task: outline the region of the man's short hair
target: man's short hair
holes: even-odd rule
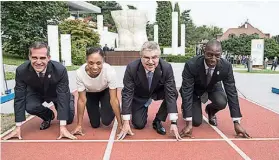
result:
[[[208,41],[205,46],[205,49],[209,49],[207,48],[215,46],[217,47],[221,47],[219,48],[222,50],[221,42],[220,41],[216,39],[211,39],[213,40]]]
[[[34,43],[30,45],[29,50],[29,56],[31,56],[32,52],[31,54],[31,49],[37,49],[46,48],[47,50],[47,56],[50,56],[50,48],[47,43],[43,42],[34,42]]]
[[[159,43],[157,43],[153,41],[149,41],[145,42],[142,46],[140,51],[140,55],[142,55],[142,52],[145,51],[152,51],[157,50],[160,54],[161,52],[160,48],[158,44]]]

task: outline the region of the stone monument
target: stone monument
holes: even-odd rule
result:
[[[119,10],[115,11],[111,11],[111,14],[117,28],[118,34],[118,42],[119,46],[114,50],[116,51],[139,51],[144,42],[148,41],[146,31],[146,25],[148,21],[146,13],[142,11],[136,10]]]

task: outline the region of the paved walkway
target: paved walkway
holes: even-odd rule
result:
[[[234,73],[235,77],[236,85],[237,89],[247,98],[256,102],[275,111],[279,112],[279,106],[278,95],[271,92],[271,87],[275,86],[279,87],[279,74],[252,74],[238,73]],[[177,87],[180,87],[182,83],[182,72],[184,67],[184,63],[172,63],[176,84]],[[117,73],[118,87],[123,87],[123,79],[126,66],[114,66]],[[75,71],[68,71],[69,80],[69,84],[71,91],[76,90],[76,75]],[[13,101],[2,105],[1,108],[1,113],[13,113]],[[7,82],[9,88],[14,88],[15,84],[15,80],[11,80]],[[244,105],[240,107],[245,107]]]

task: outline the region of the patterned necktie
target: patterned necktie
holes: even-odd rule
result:
[[[148,83],[149,87],[149,91],[150,90],[152,82],[153,74],[153,72],[149,71],[147,74]]]
[[[211,71],[214,70],[212,68],[208,68],[207,77],[207,87],[210,82],[212,77]]]

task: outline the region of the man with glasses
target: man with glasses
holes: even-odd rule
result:
[[[21,134],[21,126],[23,122],[26,118],[25,115],[25,111],[30,114],[37,116],[43,120],[40,126],[40,130],[44,130],[50,127],[51,122],[55,117],[54,112],[50,109],[41,104],[45,101],[48,102],[53,102],[57,111],[57,119],[60,120],[60,135],[58,139],[64,137],[72,139],[76,139],[76,137],[69,133],[66,127],[67,124],[71,124],[73,121],[75,112],[74,109],[74,97],[70,93],[68,76],[66,68],[58,62],[50,60],[50,49],[46,43],[36,42],[30,46],[29,51],[29,60],[22,64],[16,69],[15,83],[15,92],[14,107],[16,127],[14,131],[3,139],[9,139],[15,137],[22,139]]]
[[[129,122],[132,118],[132,124],[135,129],[143,129],[147,123],[148,111],[149,106],[153,100],[163,100],[161,105],[152,124],[154,129],[161,135],[165,135],[167,130],[162,126],[161,121],[165,121],[169,112],[169,116],[171,123],[170,129],[174,134],[177,140],[181,139],[179,135],[176,122],[178,118],[177,111],[177,106],[176,102],[178,95],[174,78],[172,67],[171,65],[160,58],[160,49],[159,45],[155,42],[150,41],[144,43],[140,52],[141,58],[132,62],[128,64],[126,69],[123,82],[124,86],[122,93],[122,117],[124,121],[122,130],[118,136],[118,139],[122,139],[128,134],[133,135]]]
[[[200,56],[196,56],[185,63],[184,69],[182,75],[182,85],[180,91],[182,99],[182,107],[183,117],[186,122],[185,128],[181,131],[180,136],[185,138],[185,136],[190,137],[192,136],[192,126],[197,127],[201,125],[203,117],[202,115],[201,102],[205,104],[209,100],[212,102],[206,106],[205,110],[208,115],[209,123],[214,126],[217,126],[217,120],[216,113],[221,110],[225,108],[228,102],[229,107],[231,116],[234,124],[234,129],[238,136],[242,135],[244,137],[248,138],[250,137],[246,132],[240,125],[240,120],[242,116],[239,105],[238,94],[235,86],[235,82],[233,73],[232,66],[229,62],[222,58],[221,57],[222,50],[221,43],[216,40],[211,40],[206,44],[205,49],[205,54]],[[224,87],[225,91],[223,90],[221,82],[223,82]]]

